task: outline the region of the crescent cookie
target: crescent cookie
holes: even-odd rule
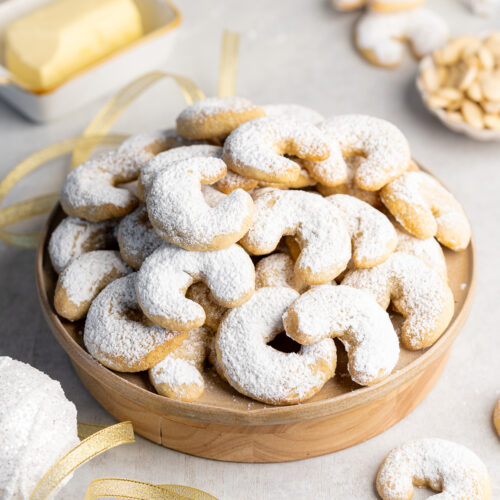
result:
[[[255,271],[251,258],[240,246],[235,245],[223,250],[199,252],[185,250],[171,245],[165,244],[146,259],[137,274],[136,288],[138,300],[143,311],[154,323],[173,330],[189,330],[202,326],[205,321],[205,312],[201,306],[185,297],[187,289],[195,282],[202,281],[207,285],[218,303],[225,307],[236,307],[249,300],[255,290]]]
[[[476,454],[467,448],[456,443],[436,438],[428,438],[408,442],[393,449],[384,460],[379,469],[376,481],[377,491],[383,500],[410,500],[414,494],[414,486],[427,487],[443,493],[435,496],[442,498],[470,500],[491,500],[491,480],[486,467]]]
[[[370,62],[375,65],[390,68],[398,67],[402,62],[406,40],[410,44],[413,52],[419,58],[431,53],[445,44],[449,36],[449,28],[444,19],[433,11],[425,8],[419,8],[391,13],[381,13],[374,11],[367,11],[356,25],[355,40],[356,45],[361,54]]]
[[[204,391],[205,385],[203,377],[203,367],[209,351],[214,332],[204,326],[190,331],[180,346],[170,353],[161,361],[149,370],[149,378],[158,393],[172,399],[190,402],[199,398]]]
[[[213,97],[198,101],[184,109],[179,115],[176,120],[177,132],[183,137],[190,139],[216,139],[226,137],[233,130],[243,123],[265,115],[265,111],[248,100],[240,97]]]
[[[267,116],[278,116],[296,120],[302,122],[306,122],[316,124],[323,121],[324,117],[314,109],[305,106],[293,104],[277,104],[273,105],[268,105],[262,106]]]
[[[322,134],[314,125],[279,116],[269,116],[247,122],[233,131],[225,141],[223,149],[223,158],[229,169],[241,175],[262,181],[285,184],[296,181],[301,174],[301,165],[289,159],[283,155],[292,155],[307,160],[321,161],[327,159],[332,153]]]
[[[136,272],[112,282],[93,301],[88,312],[85,324],[83,340],[88,352],[99,362],[110,369],[122,372],[137,372],[147,370],[155,365],[169,353],[181,344],[188,333],[170,331],[153,324],[144,316],[138,304],[135,289]]]
[[[137,206],[139,200],[127,189],[116,186],[136,180],[142,167],[154,156],[160,152],[170,147],[175,147],[177,140],[173,138],[171,131],[159,131],[154,133],[139,134],[128,139],[115,151],[102,154],[85,162],[69,173],[64,182],[60,194],[60,201],[63,209],[68,215],[95,222],[106,220],[115,217],[120,217],[129,213]]]
[[[255,277],[256,289],[267,287],[289,287],[301,293],[310,287],[295,274],[294,265],[294,260],[288,255],[284,253],[275,253],[260,260],[255,267]]]
[[[144,200],[155,175],[167,168],[170,163],[176,161],[199,157],[222,158],[222,147],[211,145],[193,145],[172,149],[158,155],[146,164],[141,170],[138,182],[139,197]],[[231,171],[227,171],[226,175],[221,179],[214,183],[214,187],[227,194],[238,188],[248,191],[257,186],[257,181],[243,177]]]
[[[353,380],[362,385],[372,385],[386,378],[395,367],[399,357],[399,341],[388,314],[376,301],[370,293],[343,285],[337,286],[323,285],[310,290],[299,297],[291,304],[283,317],[286,332],[289,337],[303,345],[315,344],[323,339],[337,337],[345,345],[349,360],[348,369]]]
[[[409,254],[419,258],[426,264],[437,272],[445,282],[447,280],[447,267],[446,262],[442,248],[435,238],[421,239],[415,237],[400,228],[396,228],[398,240],[396,250],[397,252]]]
[[[434,237],[443,245],[453,250],[464,250],[468,245],[471,238],[471,228],[463,209],[460,204],[449,191],[444,188],[439,182],[424,172],[408,172],[383,188],[380,194],[382,202],[401,225],[410,233],[419,238],[423,239]]]
[[[291,303],[298,297],[298,293],[290,288],[269,287],[258,289],[250,300],[245,304],[228,312],[221,323],[216,338],[216,348],[217,362],[229,384],[243,394],[260,401],[271,404],[296,404],[308,399],[318,392],[329,379],[333,377],[336,365],[336,351],[334,342],[329,338],[310,346],[303,346],[298,353],[283,353],[268,345],[283,329],[282,317]]]
[[[343,157],[356,156],[361,158],[354,174],[355,183],[359,188],[369,191],[377,191],[389,182],[398,177],[409,168],[411,160],[410,148],[407,140],[403,133],[394,125],[384,120],[366,115],[349,114],[336,116],[323,121],[318,127],[332,143],[338,143]],[[324,165],[318,163],[311,167],[325,170],[330,167],[327,161]],[[347,177],[347,167],[344,163],[346,174],[342,183]],[[329,184],[318,179],[321,184],[329,185]]]
[[[394,227],[384,214],[366,203],[354,197],[347,195],[338,194],[324,198],[341,212],[352,240],[352,258],[355,266],[359,268],[373,267],[385,261],[395,249],[398,239]]]
[[[224,314],[225,314],[228,309],[217,302],[207,285],[202,282],[196,282],[187,289],[186,298],[199,304],[203,309],[205,313],[205,321],[204,325],[213,330],[216,331]]]
[[[73,259],[59,276],[55,290],[54,307],[59,315],[71,321],[79,320],[85,316],[93,300],[109,283],[130,273],[132,269],[122,261],[119,252],[110,250],[98,250],[85,253]]]
[[[331,281],[345,269],[351,257],[351,245],[346,225],[340,212],[321,196],[303,191],[290,191],[267,188],[257,190],[254,196],[254,204],[255,210],[254,221],[247,234],[242,238],[241,243],[252,254],[261,255],[273,252],[284,235],[295,236],[301,250],[295,264],[295,271],[298,277],[308,284],[322,284]]]
[[[179,161],[171,164],[167,168],[156,175],[147,194],[146,202],[150,221],[157,232],[165,241],[189,250],[215,250],[229,247],[240,239],[248,231],[253,217],[253,202],[251,196],[241,189],[234,191],[213,208],[206,203],[201,190],[201,184],[210,184],[225,176],[227,169],[222,160],[215,158],[199,157]]]
[[[31,498],[36,486],[54,464],[79,443],[77,424],[77,411],[74,404],[67,399],[59,382],[31,366],[5,356],[0,356],[0,454],[1,458],[0,493],[2,500],[22,500]],[[64,481],[51,492],[50,498],[54,498],[65,483]]]
[[[49,257],[54,268],[57,273],[61,273],[62,271],[72,259],[86,252],[94,250],[102,250],[111,247],[116,243],[115,232],[117,220],[111,220],[95,223],[72,217],[67,217],[62,220],[51,234],[48,247]]]
[[[438,273],[428,266],[420,259],[412,255],[394,252],[385,263],[369,269],[357,269],[349,271],[343,280],[341,284],[368,291],[373,294],[380,306],[386,309],[391,302],[394,309],[405,318],[402,328],[401,340],[406,349],[417,350],[430,346],[440,337],[450,322],[454,312],[454,300],[452,292],[447,284]]]
[[[139,269],[145,259],[165,241],[157,234],[149,220],[148,214],[145,205],[140,205],[135,211],[125,216],[120,222],[118,229],[118,242],[121,256],[124,261],[134,269]]]

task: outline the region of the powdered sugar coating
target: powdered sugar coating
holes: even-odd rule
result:
[[[253,203],[249,194],[239,189],[235,190],[214,207],[210,207],[206,202],[200,188],[201,184],[210,184],[223,177],[228,169],[223,161],[217,158],[197,157],[170,163],[168,167],[155,176],[147,195],[146,204],[151,223],[161,237],[168,242],[192,250],[212,250],[228,247],[239,240],[247,232],[253,217]]]
[[[185,339],[179,347],[170,353],[161,361],[149,370],[149,378],[158,393],[170,398],[185,401],[193,401],[199,398],[203,392],[205,385],[202,373],[205,360],[208,355],[214,332],[208,328],[202,327],[190,331]]]
[[[133,136],[125,141],[117,150],[99,155],[85,162],[69,173],[64,182],[60,194],[61,204],[64,211],[69,215],[96,222],[125,215],[133,210],[137,204],[137,198],[126,188],[115,187],[119,184],[130,182],[136,180],[142,167],[156,154],[165,149],[178,145],[178,141],[172,136],[172,131],[157,131]]]
[[[248,233],[242,238],[241,243],[247,250],[258,255],[270,253],[277,247],[282,236],[287,235],[295,236],[301,248],[301,252],[296,261],[295,272],[307,284],[321,284],[332,280],[345,269],[351,256],[349,235],[341,213],[326,200],[319,195],[303,191],[281,190],[269,188],[263,188],[254,193],[254,221]]]
[[[0,360],[0,454],[1,458],[0,477],[0,495],[3,500],[17,500],[28,499],[38,483],[53,464],[79,443],[77,428],[77,413],[74,404],[68,401],[59,383],[40,371],[27,364],[2,356]]]
[[[407,172],[386,186],[380,194],[383,203],[402,226],[410,233],[420,238],[425,239],[435,236],[440,243],[454,250],[463,250],[468,246],[471,236],[471,229],[468,220],[462,207],[452,194],[448,191],[434,178],[423,172]]]
[[[203,309],[205,313],[205,321],[204,325],[213,330],[216,331],[224,314],[226,313],[227,308],[219,304],[215,299],[207,286],[202,282],[197,282],[189,287],[186,293],[186,298],[187,298],[199,304]]]
[[[157,234],[149,220],[145,205],[140,205],[135,211],[129,214],[122,219],[119,225],[118,232],[118,240],[121,256],[125,262],[135,269],[139,269],[145,259],[163,243],[163,239]]]
[[[412,255],[419,258],[430,267],[434,269],[439,274],[443,280],[447,281],[447,270],[446,261],[441,247],[435,238],[421,239],[417,238],[398,228],[396,229],[398,240],[396,251]]]
[[[305,106],[294,104],[275,104],[271,105],[267,105],[263,106],[267,116],[278,116],[296,120],[300,122],[305,122],[315,124],[323,121],[324,117],[314,109]]]
[[[216,337],[216,345],[217,361],[230,384],[242,393],[257,400],[272,404],[296,404],[309,398],[319,391],[326,381],[333,376],[336,363],[336,349],[332,340],[326,339],[314,345],[302,347],[299,353],[283,353],[266,344],[283,330],[282,314],[299,294],[290,288],[260,288],[247,303],[229,312],[222,321]]]
[[[85,316],[91,303],[101,290],[114,280],[130,273],[132,269],[122,261],[119,252],[111,250],[97,250],[85,253],[72,260],[60,275],[56,287],[54,305],[58,314],[72,321],[78,320]]]
[[[339,194],[337,195],[332,195],[326,198],[331,204],[339,210],[342,214],[352,241],[352,257],[355,265],[362,268],[375,266],[385,261],[394,250],[397,243],[397,237],[395,229],[387,217],[381,212],[364,202],[354,197],[347,195]]]
[[[144,313],[154,322],[168,328],[179,330],[188,330],[202,326],[205,320],[205,313],[201,306],[185,297],[187,289],[195,282],[202,281],[209,287],[216,301],[226,307],[234,307],[247,301],[254,292],[255,282],[254,266],[248,254],[238,245],[233,245],[227,249],[214,251],[188,251],[171,245],[165,244],[146,259],[138,273],[136,287],[138,299]]]
[[[349,360],[348,368],[353,380],[362,385],[371,385],[388,376],[394,368],[399,358],[399,341],[388,314],[376,301],[370,293],[343,285],[338,286],[322,285],[314,288],[303,294],[292,303],[283,317],[285,328],[288,336],[302,344],[309,345],[330,337],[338,337],[345,346]]]
[[[86,252],[93,250],[100,250],[108,248],[115,243],[115,229],[117,221],[113,219],[97,223],[90,222],[74,217],[65,217],[58,225],[52,233],[50,237],[48,249],[50,259],[56,272],[60,273],[72,259]]]
[[[356,44],[360,51],[373,63],[388,67],[394,67],[399,65],[403,58],[405,41],[408,40],[412,47],[413,52],[419,57],[429,54],[445,44],[449,36],[449,27],[443,18],[434,11],[424,8],[419,8],[393,13],[381,13],[374,11],[367,11],[356,25]]]
[[[348,272],[341,284],[365,290],[373,294],[380,305],[386,309],[392,301],[393,308],[405,317],[405,321],[402,327],[402,342],[405,347],[412,350],[420,349],[431,345],[437,340],[447,327],[453,315],[454,309],[454,302],[453,295],[449,287],[439,274],[428,266],[420,259],[412,255],[394,252],[385,263],[369,269],[358,269]]]
[[[301,166],[282,155],[288,154],[304,159],[319,161],[324,160],[330,156],[330,149],[322,134],[314,125],[278,116],[269,116],[250,121],[236,128],[225,141],[223,149],[223,159],[231,170],[247,177],[269,182],[285,183],[296,180],[300,174]]]
[[[410,500],[413,496],[415,486],[426,486],[438,491],[443,491],[436,498],[459,500],[489,500],[491,496],[491,481],[486,467],[476,454],[462,445],[441,439],[433,438],[426,438],[408,442],[393,449],[385,459],[379,470],[376,483],[378,491],[383,500]]]
[[[400,175],[408,169],[411,159],[409,144],[402,132],[394,125],[384,120],[366,115],[351,114],[331,117],[318,125],[318,127],[330,141],[338,143],[343,156],[359,156],[363,157],[354,174],[356,184],[362,189],[370,191],[377,191],[386,184]]]
[[[271,287],[290,287],[300,293],[305,291],[309,286],[295,274],[293,259],[288,255],[284,253],[274,253],[262,259],[257,263],[255,268],[256,278],[256,288]]]
[[[135,291],[136,272],[114,281],[103,290],[92,303],[86,319],[84,331],[84,340],[85,346],[91,355],[106,367],[123,372],[135,372],[149,369],[161,360],[184,340],[185,334],[164,329],[147,321],[139,307]]]

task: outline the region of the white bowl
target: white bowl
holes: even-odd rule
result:
[[[447,127],[455,132],[461,133],[479,141],[500,141],[500,131],[491,129],[478,129],[471,126],[465,122],[457,122],[449,119],[445,110],[441,108],[434,108],[429,106],[427,102],[430,95],[425,87],[421,76],[424,70],[435,65],[431,54],[421,59],[419,66],[419,70],[416,82],[417,88],[427,109],[433,114]]]
[[[0,86],[0,96],[30,119],[37,122],[47,122],[58,118],[75,110],[104,95],[108,94],[143,74],[157,68],[163,64],[173,44],[173,29],[180,24],[181,16],[176,7],[167,0],[134,0],[139,8],[143,21],[145,34],[141,38],[84,69],[52,90],[45,92],[32,92],[12,83]],[[50,0],[14,0],[0,4],[0,35],[12,21],[50,2]],[[9,75],[3,64],[3,54],[0,59],[0,77]],[[0,44],[0,54],[4,53],[3,40]]]

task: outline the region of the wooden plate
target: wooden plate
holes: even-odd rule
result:
[[[420,403],[438,380],[445,366],[454,340],[468,315],[475,285],[474,248],[472,243],[464,252],[455,253],[445,250],[451,287],[455,297],[455,314],[447,330],[433,346],[423,351],[413,352],[402,349],[399,362],[393,374],[375,386],[363,388],[353,383],[347,373],[345,352],[339,347],[339,361],[336,376],[312,399],[300,405],[275,407],[265,405],[242,396],[209,370],[206,377],[206,391],[200,399],[192,403],[178,402],[156,394],[152,388],[145,373],[125,374],[114,372],[99,364],[86,352],[82,341],[83,321],[73,324],[58,317],[53,307],[53,298],[57,276],[52,268],[47,250],[49,236],[64,216],[59,204],[52,212],[44,229],[37,254],[37,285],[41,306],[46,319],[56,338],[70,357],[77,374],[94,398],[118,420],[131,420],[137,433],[163,446],[198,456],[221,460],[245,462],[279,462],[306,458],[329,453],[357,444],[381,433],[402,419]]]

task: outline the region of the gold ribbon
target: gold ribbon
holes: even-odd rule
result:
[[[102,478],[91,482],[86,493],[84,500],[96,500],[105,497],[116,497],[137,500],[216,500],[216,498],[203,491],[194,488],[178,485],[157,485],[126,479]]]
[[[238,63],[239,39],[239,34],[228,31],[224,31],[219,72],[218,89],[218,97],[227,97],[234,96],[236,92],[237,71]]]
[[[85,439],[71,450],[53,465],[39,482],[30,497],[30,500],[45,500],[50,494],[67,476],[84,463],[103,452],[122,444],[134,442],[135,441],[132,422],[122,422],[99,430]],[[83,432],[89,431],[88,425]],[[93,425],[94,429],[99,428]]]

